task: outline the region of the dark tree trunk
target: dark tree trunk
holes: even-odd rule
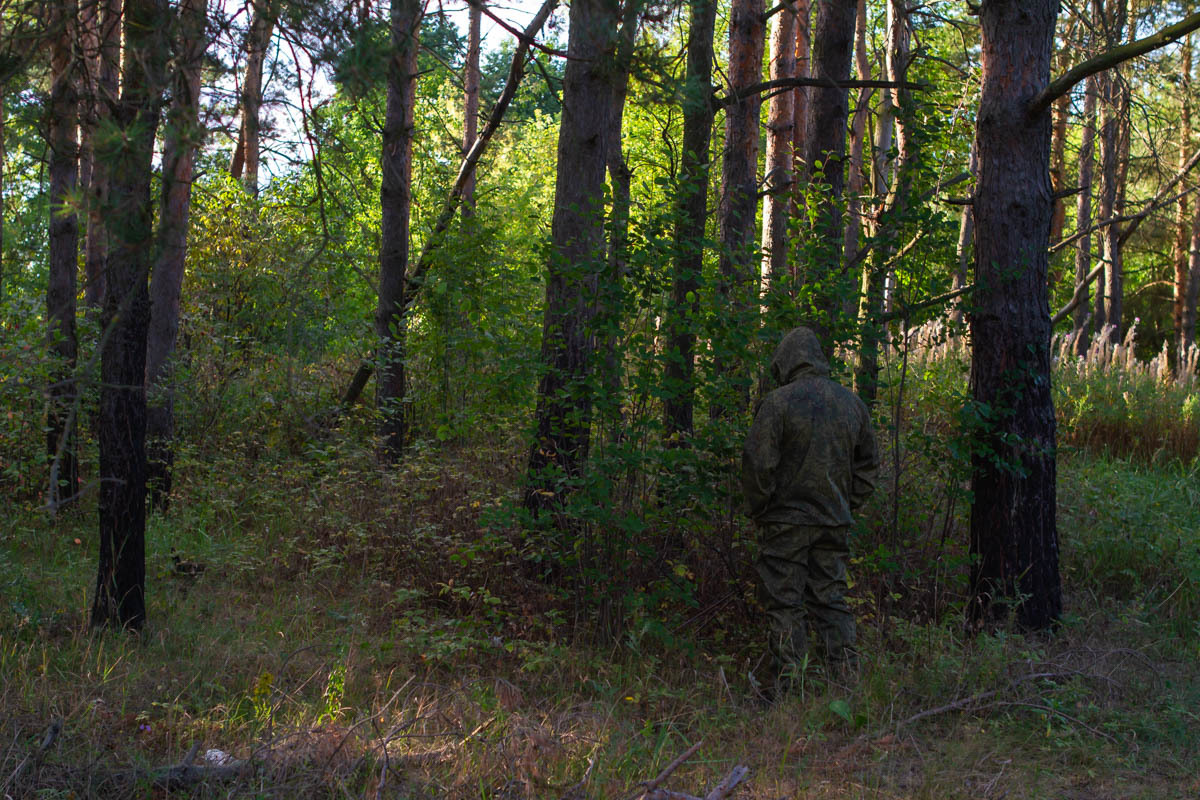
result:
[[[667,350],[665,357],[665,432],[668,437],[687,438],[693,433],[695,349],[703,259],[710,162],[709,151],[714,114],[711,77],[716,9],[716,0],[690,0],[691,17],[687,47],[687,65],[682,99],[683,143],[678,190],[678,208],[674,236],[675,260],[671,302],[666,314]]]
[[[379,301],[375,321],[379,364],[376,384],[383,458],[392,464],[398,462],[408,437],[409,415],[406,400],[406,375],[405,366],[407,335],[406,292],[411,204],[412,145],[419,28],[423,5],[417,0],[393,0],[390,19],[393,53],[388,74],[387,103],[382,146],[381,222]]]
[[[756,292],[758,286],[755,247],[759,142],[760,95],[754,94],[726,107],[721,192],[718,210],[718,228],[720,239],[717,294],[720,308],[714,340],[714,372],[723,385],[721,398],[710,408],[715,418],[728,411],[744,410],[748,406],[750,381],[743,359],[755,326]],[[731,96],[761,80],[764,43],[764,0],[734,0],[729,26],[729,78]]]
[[[78,249],[78,223],[71,199],[76,187],[79,156],[76,134],[78,101],[74,52],[77,24],[75,2],[61,2],[55,8],[54,23],[57,29],[52,49],[52,82],[47,111],[47,139],[49,146],[49,198],[50,208],[48,253],[49,267],[46,299],[49,349],[55,361],[48,393],[46,443],[50,464],[48,504],[52,509],[74,498],[77,492],[78,474],[75,426],[77,389],[74,375],[77,353],[76,320],[76,280]]]
[[[96,592],[91,615],[92,627],[140,628],[145,622],[146,398],[144,387],[147,333],[150,313],[148,279],[153,257],[151,178],[155,135],[158,125],[167,49],[161,22],[168,16],[165,0],[129,0],[124,11],[124,52],[120,99],[113,112],[113,122],[122,135],[111,156],[110,188],[111,210],[106,216],[111,244],[105,271],[106,292],[102,318],[104,336],[101,363],[101,389],[99,419],[100,481],[99,509],[101,544]]]
[[[762,256],[762,283],[767,291],[774,291],[778,282],[788,274],[788,222],[794,188],[792,143],[795,122],[794,93],[784,91],[771,96],[768,101],[764,180],[766,192],[763,203]],[[793,7],[785,6],[771,19],[769,80],[778,80],[795,76],[795,37],[796,18]]]
[[[261,113],[263,76],[267,53],[280,9],[280,0],[251,0],[253,11],[245,43],[246,63],[240,101],[242,112],[239,139],[231,159],[230,174],[236,179],[240,179],[249,191],[257,197],[261,142]]]
[[[6,160],[5,136],[6,126],[6,118],[5,105],[7,94],[0,85],[0,212],[4,209],[4,184],[3,177]],[[0,213],[0,301],[5,297],[4,288],[4,225],[3,220],[4,214]]]
[[[1086,231],[1091,227],[1094,172],[1094,147],[1096,128],[1096,79],[1089,76],[1085,85],[1081,140],[1078,169],[1078,183],[1080,190],[1077,197],[1076,216],[1078,233]],[[1075,283],[1077,287],[1084,282],[1092,267],[1092,233],[1084,233],[1075,244]],[[1073,313],[1072,320],[1074,351],[1077,355],[1084,355],[1088,348],[1088,338],[1084,330],[1090,313],[1088,300],[1086,294]]]
[[[812,286],[815,311],[820,315],[812,320],[812,327],[819,332],[828,348],[830,336],[850,291],[841,262],[843,239],[841,204],[844,184],[848,106],[848,88],[814,88],[810,90],[810,109],[806,134],[804,159],[808,172],[809,184],[822,186],[814,234],[822,245],[809,256],[809,263],[798,265],[804,283]],[[812,78],[843,82],[849,79],[854,43],[857,0],[819,0],[812,40]]]
[[[112,108],[118,100],[121,46],[122,0],[90,0],[83,5],[82,27],[84,47],[84,63],[87,67],[88,91],[83,100],[85,115],[83,128],[87,160],[90,166],[87,182],[88,209],[85,251],[85,305],[98,310],[104,302],[105,292],[104,280],[108,243],[104,214],[109,205],[109,176],[112,154],[106,151],[97,152],[95,134],[99,126],[110,117]]]
[[[469,7],[467,56],[464,65],[464,130],[462,152],[464,159],[478,136],[480,71],[480,47],[482,8],[476,4]],[[462,192],[462,212],[465,218],[473,215],[475,206],[475,173],[473,169]]]
[[[973,491],[970,552],[977,559],[972,569],[970,617],[977,626],[1002,622],[1011,608],[1023,628],[1048,629],[1062,613],[1056,523],[1055,421],[1050,375],[1050,325],[1047,284],[1051,196],[1049,176],[1050,114],[1027,115],[1028,103],[1048,84],[1057,0],[984,0],[979,11],[982,33],[982,84],[977,129],[977,148],[980,173],[974,201],[976,232],[976,285],[971,323],[973,347],[970,387],[978,418],[972,457]]]
[[[167,510],[172,482],[174,420],[174,389],[171,365],[178,330],[181,288],[184,276],[191,190],[196,149],[205,135],[199,124],[201,66],[207,43],[205,36],[207,0],[181,0],[178,12],[176,73],[172,76],[172,105],[166,116],[162,162],[162,203],[159,218],[157,259],[150,284],[151,311],[148,335],[145,381],[147,394],[147,446],[148,480],[152,507],[161,511]]]
[[[599,276],[605,268],[604,207],[604,178],[613,135],[612,106],[614,72],[609,65],[616,45],[619,10],[615,0],[577,0],[570,6],[569,55],[563,80],[562,109],[557,151],[557,170],[541,353],[543,372],[538,388],[534,443],[531,450],[525,506],[535,513],[559,507],[571,489],[569,482],[580,475],[588,457],[592,401],[590,378],[594,341],[593,325]]]
[[[600,290],[597,329],[602,343],[599,348],[604,358],[604,396],[599,399],[599,414],[606,419],[609,440],[616,441],[621,437],[623,374],[622,358],[618,344],[624,312],[624,287],[627,271],[628,234],[630,221],[632,173],[624,157],[622,143],[623,120],[642,4],[641,0],[625,0],[616,57],[616,71],[612,87],[612,111],[607,168],[612,194],[607,247],[607,279]]]

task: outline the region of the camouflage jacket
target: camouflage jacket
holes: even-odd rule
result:
[[[779,387],[764,397],[743,448],[742,483],[749,515],[758,523],[781,523],[832,526],[850,525],[853,511],[872,493],[878,464],[878,451],[867,407],[857,396],[828,377],[829,366],[811,329],[797,327],[781,340],[770,366]]]

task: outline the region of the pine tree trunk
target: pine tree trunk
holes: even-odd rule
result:
[[[1186,351],[1196,345],[1197,319],[1197,305],[1200,298],[1200,203],[1195,203],[1193,213],[1189,254],[1189,270],[1187,291],[1184,304],[1181,337],[1181,347]]]
[[[664,428],[668,438],[686,439],[693,433],[695,352],[704,246],[710,163],[709,153],[714,114],[711,77],[717,0],[689,0],[691,15],[687,48],[687,64],[682,104],[683,126],[683,144],[677,193],[678,208],[674,236],[675,260],[671,301],[666,317],[667,337],[665,379]]]
[[[393,53],[388,73],[387,103],[382,142],[381,223],[379,298],[375,321],[379,364],[376,384],[383,458],[390,463],[398,463],[408,437],[409,419],[406,394],[407,290],[406,286],[410,241],[412,143],[419,29],[423,6],[419,0],[394,0],[390,20]]]
[[[881,114],[881,126],[886,119],[893,131],[885,140],[895,143],[896,156],[891,165],[893,181],[878,206],[876,236],[878,240],[865,270],[859,311],[861,340],[858,368],[855,375],[855,390],[869,407],[876,400],[879,370],[878,355],[884,330],[878,321],[884,312],[887,301],[886,294],[892,257],[896,250],[897,218],[903,214],[912,185],[912,147],[909,125],[912,112],[910,91],[898,88],[885,89],[887,114]],[[910,24],[907,8],[900,0],[888,0],[888,46],[885,59],[887,80],[901,83],[906,80],[910,56]],[[882,165],[876,172],[883,173]]]
[[[1100,74],[1100,137],[1101,190],[1098,211],[1099,221],[1114,219],[1123,213],[1123,154],[1128,149],[1128,108],[1129,92],[1120,67]],[[1098,336],[1107,328],[1112,341],[1119,342],[1122,336],[1123,267],[1120,224],[1109,224],[1101,231],[1101,257],[1106,265],[1103,281],[1096,294],[1096,329]],[[1109,35],[1106,43],[1110,48],[1121,42],[1124,36],[1127,18],[1126,0],[1110,0],[1111,6],[1107,13]]]
[[[967,285],[970,266],[974,250],[974,215],[970,203],[961,208],[960,227],[956,246],[957,268],[952,283],[952,290],[959,290]],[[964,316],[963,302],[960,298],[954,304],[949,316],[951,324],[956,327],[962,324]],[[973,176],[977,176],[978,170],[975,143],[971,143],[968,161],[968,171]]]
[[[85,247],[85,276],[84,299],[88,308],[101,309],[105,295],[105,262],[109,245],[104,220],[110,206],[109,179],[111,152],[97,152],[95,133],[111,116],[113,106],[118,102],[121,49],[122,0],[90,0],[83,4],[81,17],[84,49],[84,58],[88,79],[88,94],[83,98],[84,118],[82,127],[86,157],[89,167],[86,186],[87,196],[87,227]]]
[[[480,69],[480,45],[482,10],[478,5],[469,6],[467,55],[464,65],[464,130],[462,150],[464,159],[478,136]],[[462,191],[462,212],[465,218],[474,215],[475,203],[474,193],[476,180],[475,172],[472,171]]]
[[[73,499],[77,491],[78,474],[75,426],[77,389],[74,375],[77,353],[76,322],[76,280],[78,249],[78,223],[72,200],[76,188],[79,153],[76,135],[78,102],[75,68],[76,16],[78,10],[73,0],[55,5],[53,23],[56,29],[51,58],[52,83],[47,110],[49,156],[49,205],[48,280],[46,296],[49,350],[55,362],[48,393],[46,443],[50,466],[47,504],[53,509]]]
[[[842,264],[843,223],[841,209],[844,181],[848,108],[848,90],[844,88],[814,88],[810,89],[810,108],[805,136],[805,158],[809,185],[821,185],[814,234],[822,245],[809,263],[798,265],[804,283],[812,285],[816,317],[811,322],[828,348],[846,297],[851,291]],[[812,40],[812,78],[843,82],[849,79],[854,44],[857,0],[819,0]]]
[[[614,71],[609,66],[616,46],[619,9],[615,0],[575,0],[570,7],[568,54],[562,89],[563,106],[557,149],[557,168],[541,354],[543,373],[538,385],[535,438],[531,451],[524,505],[535,513],[561,507],[587,462],[593,395],[589,387],[594,345],[593,323],[599,277],[605,263],[604,216],[604,178],[613,135],[612,106]]]
[[[5,107],[7,96],[3,86],[0,86],[0,301],[5,297],[4,286],[4,269],[5,265],[4,252],[4,216],[2,212],[5,207],[4,199],[5,195],[5,187],[3,178],[6,161],[5,135],[6,131],[6,114]]]
[[[863,195],[865,187],[864,160],[866,125],[872,91],[864,88],[859,90],[850,127],[849,166],[847,180],[847,219],[845,227],[843,248],[847,263],[853,263],[857,256],[860,231],[868,226],[862,215]],[[858,80],[869,80],[871,76],[866,45],[866,29],[867,23],[866,0],[858,0],[855,42],[855,72]]]
[[[794,123],[794,93],[781,92],[768,99],[767,134],[765,160],[762,248],[763,253],[762,282],[765,290],[772,292],[778,282],[787,274],[788,250],[787,226],[794,188],[792,143]],[[772,16],[770,43],[769,80],[795,77],[795,35],[796,17],[792,7],[786,6]]]
[[[1097,81],[1094,76],[1086,79],[1078,171],[1078,184],[1080,188],[1076,209],[1077,231],[1085,231],[1092,225],[1092,209],[1094,174],[1094,149],[1096,126]],[[1075,246],[1075,286],[1080,286],[1092,269],[1092,251],[1093,235],[1088,233],[1081,236]],[[1086,294],[1073,313],[1072,320],[1074,352],[1082,357],[1087,351],[1089,342],[1084,329],[1090,315]]]
[[[150,308],[148,283],[153,247],[151,184],[155,132],[158,126],[167,49],[161,21],[168,17],[165,0],[128,0],[124,10],[124,52],[120,97],[112,117],[122,142],[112,155],[110,178],[111,213],[106,215],[112,245],[105,263],[106,291],[102,319],[105,335],[101,359],[101,390],[99,415],[100,485],[99,509],[101,542],[96,591],[91,614],[92,627],[141,628],[145,620],[146,418],[145,367]]]
[[[239,139],[231,160],[230,173],[234,178],[242,180],[243,185],[256,197],[259,189],[258,181],[261,144],[261,114],[263,76],[267,53],[280,9],[280,0],[251,0],[253,12],[245,44],[246,64],[240,100],[242,113]]]
[[[1066,93],[1053,104],[1053,118],[1051,148],[1051,174],[1052,188],[1056,195],[1065,188],[1065,148],[1070,110],[1070,93]],[[1056,74],[1062,74],[1069,68],[1071,60],[1077,51],[1072,42],[1076,21],[1074,17],[1070,17],[1063,33],[1061,43],[1056,54]],[[1055,244],[1061,240],[1065,218],[1065,203],[1063,198],[1056,196],[1053,202],[1050,237],[1051,245]]]
[[[1050,112],[1029,118],[1026,105],[1048,84],[1057,0],[984,0],[979,10],[982,35],[982,85],[977,127],[977,144],[980,173],[975,198],[976,288],[973,295],[971,393],[979,412],[972,461],[974,499],[971,512],[971,620],[982,627],[1002,622],[1013,607],[1019,623],[1030,630],[1050,628],[1062,613],[1056,523],[1055,420],[1050,381],[1050,323],[1047,288],[1049,223],[1052,207],[1049,176]]]
[[[811,62],[811,0],[791,0],[795,15],[794,29],[795,45],[795,53],[793,73],[796,77],[809,77]],[[804,175],[808,173],[807,167],[801,160],[804,153],[810,103],[809,87],[798,87],[793,90],[792,160],[791,175]],[[801,197],[793,191],[791,207],[793,215],[798,214]],[[794,262],[792,268],[792,278],[794,282],[797,277]]]
[[[1174,246],[1172,256],[1174,267],[1173,298],[1173,330],[1177,372],[1181,368],[1185,351],[1183,346],[1184,334],[1184,313],[1188,289],[1189,255],[1191,218],[1188,194],[1182,194],[1177,202]],[[1182,47],[1181,83],[1179,92],[1181,121],[1179,152],[1180,172],[1185,169],[1192,148],[1191,105],[1192,40],[1190,35],[1184,39]]]
[[[619,342],[622,320],[624,316],[624,288],[627,272],[628,231],[630,222],[632,173],[624,157],[622,143],[623,120],[642,5],[641,0],[625,0],[616,57],[616,68],[612,88],[612,129],[608,137],[609,147],[606,166],[612,193],[606,260],[608,272],[598,298],[597,331],[601,341],[599,349],[604,359],[604,396],[598,399],[599,413],[606,421],[608,440],[617,442],[623,434],[621,424],[623,417],[623,368]]]
[[[178,11],[177,56],[176,72],[173,76],[172,106],[166,116],[162,162],[162,201],[159,219],[157,258],[150,284],[151,313],[148,333],[145,381],[147,394],[147,446],[148,484],[153,508],[166,511],[169,501],[172,481],[175,389],[170,363],[175,347],[179,322],[180,298],[185,268],[190,200],[196,150],[204,138],[199,122],[201,67],[207,44],[205,34],[207,15],[207,0],[181,0]]]
[[[713,344],[714,352],[713,370],[720,384],[721,397],[710,409],[714,418],[748,407],[750,380],[744,359],[756,324],[757,289],[756,246],[757,175],[760,137],[759,133],[761,97],[756,94],[726,107],[725,112],[721,192],[718,209],[718,228],[721,246],[719,255],[717,295],[724,313],[719,315]],[[730,92],[735,94],[761,80],[765,30],[763,0],[734,0],[729,26],[729,70]]]

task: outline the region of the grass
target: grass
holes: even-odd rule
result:
[[[751,699],[746,677],[757,656],[761,622],[750,603],[728,603],[670,637],[626,633],[613,645],[567,634],[588,627],[577,606],[525,575],[516,552],[485,532],[481,519],[509,499],[523,453],[517,444],[474,450],[423,448],[395,475],[380,474],[359,449],[334,440],[296,460],[184,459],[179,496],[170,515],[153,519],[149,534],[150,624],[140,636],[83,632],[95,561],[94,507],[80,507],[49,521],[34,507],[11,509],[0,547],[0,779],[5,781],[54,717],[66,722],[58,742],[15,788],[40,797],[149,796],[148,769],[177,763],[195,742],[258,762],[257,772],[194,790],[198,796],[467,798],[626,797],[700,738],[705,744],[665,785],[701,795],[740,762],[752,769],[743,798],[1196,797],[1200,749],[1195,736],[1200,698],[1196,475],[1183,468],[1071,455],[1060,463],[1060,521],[1068,616],[1054,637],[963,636],[952,597],[934,613],[916,613],[915,600],[890,600],[875,588],[891,581],[886,561],[866,559],[855,568],[865,666],[855,686],[838,685],[813,668],[799,694],[765,711]],[[173,570],[172,550],[207,567],[197,578]]]

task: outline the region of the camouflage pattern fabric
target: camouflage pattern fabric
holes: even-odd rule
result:
[[[823,644],[826,657],[830,662],[854,661],[855,657],[856,627],[853,615],[844,598],[847,589],[848,527],[797,526],[776,523],[763,526],[760,554],[756,565],[761,601],[769,617],[770,629],[769,648],[777,671],[803,668],[808,645],[808,620],[810,619]]]
[[[761,530],[761,551],[757,566],[762,600],[770,620],[770,649],[777,671],[803,667],[806,660],[809,618],[825,644],[826,659],[835,664],[855,661],[855,621],[845,601],[849,530],[853,512],[871,495],[878,466],[878,450],[867,407],[858,397],[829,378],[829,367],[813,331],[799,327],[783,337],[770,366],[779,387],[765,396],[743,447],[742,482],[748,512]]]
[[[759,524],[776,522],[829,526],[850,526],[853,511],[872,494],[878,464],[878,452],[868,409],[858,397],[829,378],[829,366],[811,329],[797,327],[781,340],[770,366],[779,387],[765,396],[743,447],[742,484],[749,515]]]

